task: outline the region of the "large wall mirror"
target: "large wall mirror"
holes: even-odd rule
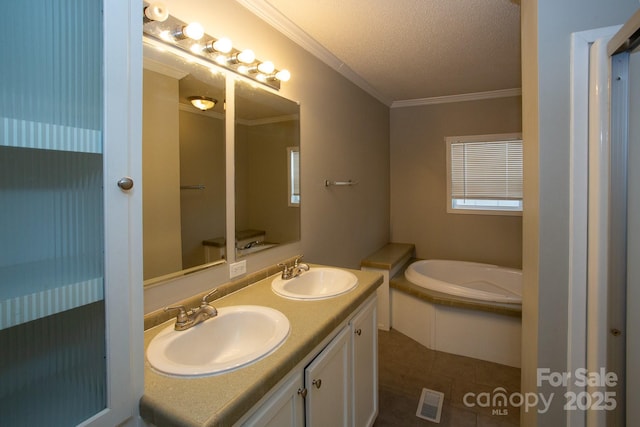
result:
[[[144,37],[143,110],[143,228],[144,282],[148,285],[222,263],[227,259],[242,258],[275,246],[300,241],[300,192],[299,173],[300,143],[299,104],[280,96],[271,89],[240,79],[234,79],[234,103],[226,103],[225,86],[228,72],[193,57],[182,51],[171,51],[155,41]],[[235,245],[227,245],[226,226],[226,201],[235,199]],[[235,176],[230,176],[225,169],[225,146],[235,147]],[[228,144],[225,133],[225,120],[232,120],[235,124],[235,140]],[[235,179],[235,195],[226,194],[226,179]],[[235,254],[227,256],[228,247],[235,247]],[[227,104],[235,106],[234,111],[227,111]]]
[[[300,222],[299,149],[300,145],[299,104],[249,82],[237,80],[235,84],[235,189],[236,257],[242,257],[277,245],[300,241]]]
[[[212,72],[209,68],[160,48],[147,41],[144,46],[143,97],[143,228],[144,278],[146,283],[181,275],[203,266],[224,262],[223,243],[226,229],[225,112],[225,74]]]

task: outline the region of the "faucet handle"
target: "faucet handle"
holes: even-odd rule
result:
[[[202,297],[201,306],[204,305],[208,305],[208,299],[218,291],[218,288],[215,288],[208,293]]]
[[[300,255],[296,257],[294,261],[294,267],[297,267],[300,261],[304,256],[305,255]]]
[[[282,271],[281,278],[286,280],[290,278],[290,270],[288,266],[284,263],[278,263],[277,266],[282,268]]]
[[[188,321],[188,315],[185,306],[181,305],[178,306],[166,307],[165,306],[164,311],[167,312],[170,310],[178,310],[177,319],[177,323],[180,323]]]

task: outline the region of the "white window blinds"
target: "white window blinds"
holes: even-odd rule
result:
[[[522,200],[522,141],[487,141],[485,142],[463,142],[451,143],[451,197],[459,199]]]

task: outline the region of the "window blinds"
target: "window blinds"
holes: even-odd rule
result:
[[[450,147],[451,198],[456,199],[522,200],[522,140],[511,140],[509,141],[451,142]]]

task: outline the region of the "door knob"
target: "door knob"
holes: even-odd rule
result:
[[[122,190],[127,191],[133,188],[134,183],[132,178],[128,177],[124,177],[119,180],[118,180],[117,184]]]

